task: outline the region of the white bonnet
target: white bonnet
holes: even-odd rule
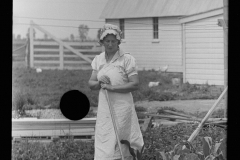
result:
[[[121,35],[122,33],[118,26],[110,24],[105,24],[101,30],[100,42],[101,41],[102,41],[106,35],[111,34],[116,35],[116,40],[117,38],[120,42],[121,40]]]

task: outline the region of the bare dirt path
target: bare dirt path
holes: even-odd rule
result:
[[[137,107],[141,107],[140,106],[148,109],[148,112],[156,112],[157,110],[158,109],[162,107],[173,107],[179,110],[184,110],[185,112],[189,112],[193,113],[198,111],[202,112],[203,111],[208,111],[213,105],[216,101],[217,100],[177,100],[173,101],[140,101],[135,103],[136,108]],[[223,108],[225,108],[225,100],[223,99],[215,110]]]

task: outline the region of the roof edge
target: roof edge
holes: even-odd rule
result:
[[[219,8],[215,8],[217,9],[210,10],[203,12],[202,12],[195,14],[184,16],[180,18],[180,23],[185,23],[201,19],[211,16],[213,16],[223,14],[223,8],[225,7],[221,7]]]
[[[100,19],[134,19],[147,18],[151,18],[155,17],[162,18],[169,18],[167,17],[180,18],[184,16],[182,15],[179,15],[175,16],[153,16],[139,17],[128,17],[120,18],[122,17],[112,18],[106,18],[100,17]]]

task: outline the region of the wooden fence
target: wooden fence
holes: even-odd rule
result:
[[[12,60],[15,61],[25,61],[26,53],[27,41],[19,41],[15,40],[14,42],[13,40],[12,47]]]
[[[91,69],[91,64],[92,60],[96,55],[100,54],[103,50],[102,46],[97,42],[64,42],[61,40],[57,38],[47,31],[31,21],[30,32],[30,66],[31,68],[54,69],[83,69],[83,70],[87,69]],[[54,41],[40,41],[34,40],[33,35],[33,28],[35,28],[43,32],[49,36]]]
[[[34,68],[51,69],[91,69],[90,62],[87,61],[82,58],[78,55],[54,41],[34,41],[33,43],[32,66],[30,66]],[[87,57],[91,60],[102,51],[102,47],[96,42],[63,42],[71,47],[78,52],[82,53],[83,55]]]

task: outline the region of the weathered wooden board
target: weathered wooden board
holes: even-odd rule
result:
[[[91,135],[95,135],[95,133],[94,128],[83,128],[71,129],[69,130],[65,128],[66,129],[56,130],[40,130],[42,129],[36,130],[13,130],[12,132],[12,136],[14,137],[33,136],[55,136],[53,135],[60,136],[64,136],[68,134],[73,135],[87,135],[85,136]]]

